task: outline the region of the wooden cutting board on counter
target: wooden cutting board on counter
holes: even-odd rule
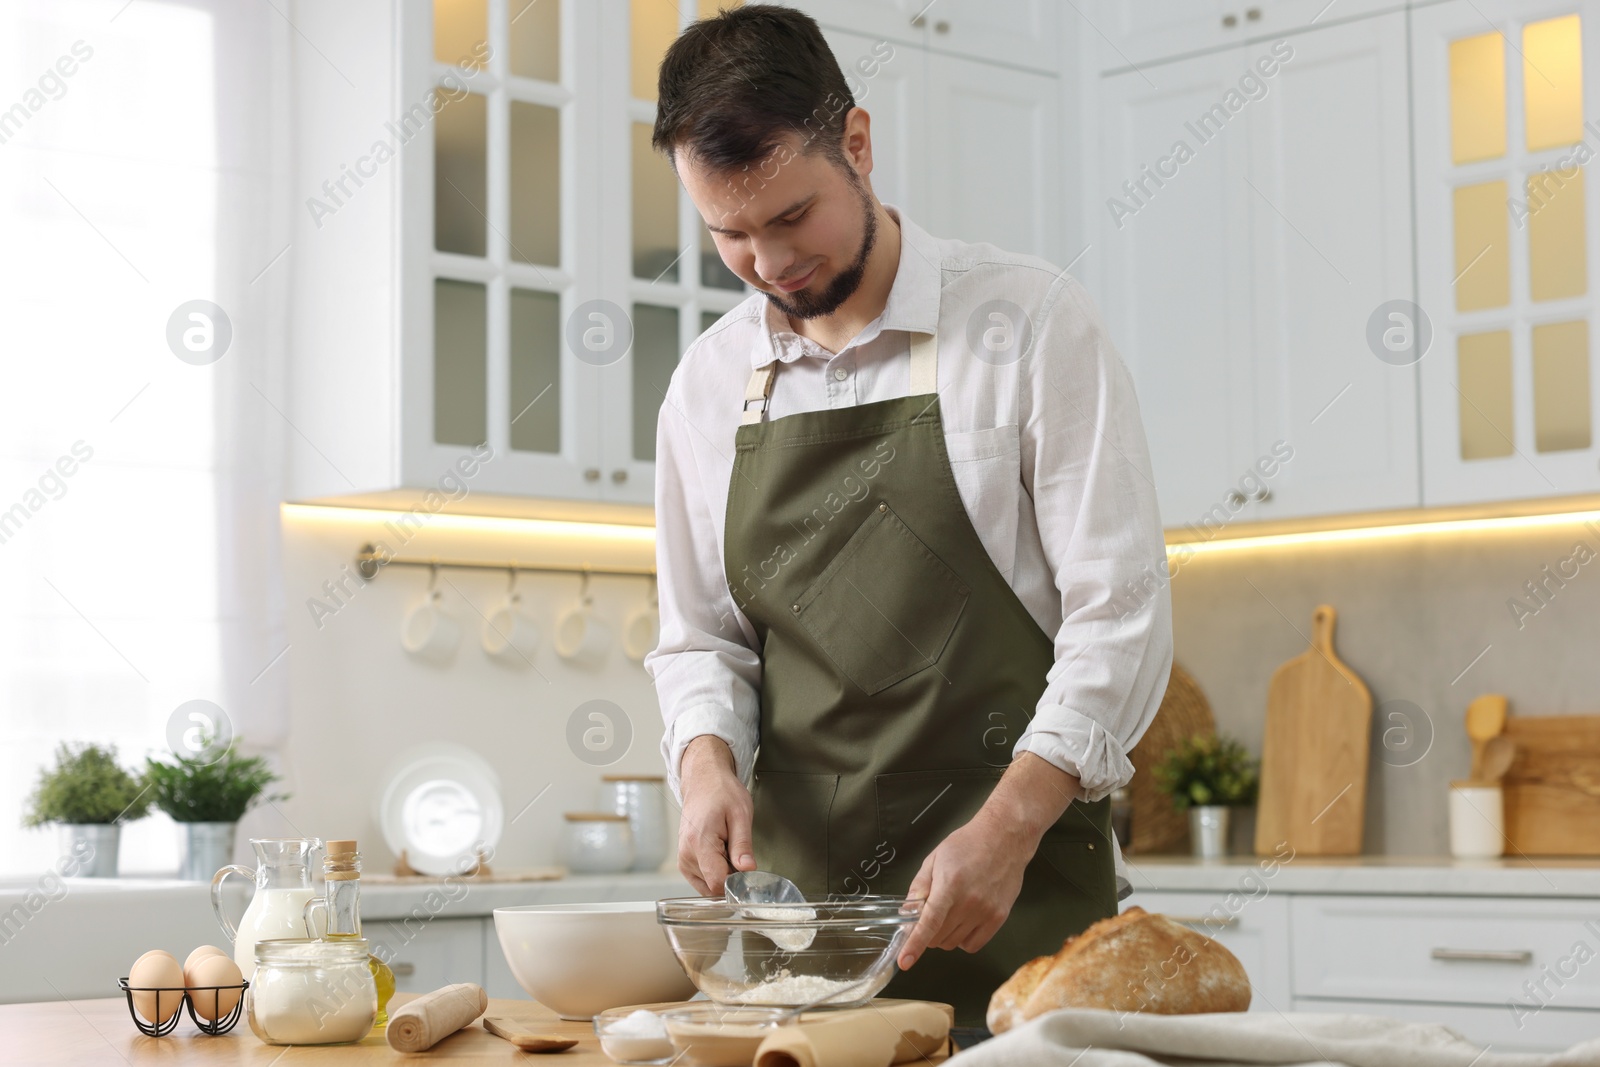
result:
[[[1505,828],[1509,854],[1592,856],[1600,855],[1600,715],[1525,717],[1508,715],[1503,735],[1516,742],[1516,754],[1502,782],[1504,793]]]
[[[1339,659],[1334,649],[1335,609],[1325,603],[1313,611],[1310,648],[1278,667],[1269,684],[1255,843],[1257,855],[1272,855],[1284,841],[1298,854],[1318,856],[1357,855],[1362,847],[1372,711],[1371,693],[1358,675]]]

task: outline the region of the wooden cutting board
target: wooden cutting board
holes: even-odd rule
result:
[[[1600,855],[1600,715],[1529,717],[1513,715],[1507,717],[1504,735],[1516,742],[1516,755],[1503,781],[1507,856]]]
[[[1255,844],[1257,855],[1272,855],[1284,841],[1299,855],[1329,856],[1360,854],[1362,845],[1372,711],[1371,694],[1359,676],[1338,658],[1334,648],[1335,609],[1325,603],[1313,611],[1310,648],[1278,667],[1269,684]]]

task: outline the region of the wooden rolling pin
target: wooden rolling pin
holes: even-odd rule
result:
[[[413,1000],[390,1014],[386,1032],[388,1044],[394,1049],[404,1052],[422,1052],[476,1020],[487,1009],[487,995],[482,987],[472,983],[458,983],[446,986]]]

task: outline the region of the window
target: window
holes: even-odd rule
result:
[[[37,873],[57,860],[55,835],[19,828],[25,798],[60,740],[113,743],[128,767],[167,750],[167,726],[178,706],[196,698],[217,703],[250,742],[273,743],[282,662],[272,663],[270,595],[246,592],[273,587],[277,512],[277,459],[281,454],[281,364],[269,335],[284,280],[273,257],[288,242],[260,217],[271,154],[263,133],[270,96],[258,79],[276,59],[264,21],[220,7],[215,14],[183,3],[60,4],[31,0],[0,9],[0,68],[11,72],[0,105],[0,225],[9,253],[0,267],[6,341],[4,386],[0,393],[0,703],[0,874]],[[163,815],[124,828],[122,872],[170,872],[177,867],[177,835]]]

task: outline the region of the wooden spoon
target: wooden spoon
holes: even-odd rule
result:
[[[1484,745],[1480,780],[1485,783],[1498,785],[1511,766],[1516,753],[1516,743],[1510,738],[1502,735],[1490,738]]]
[[[1483,767],[1484,747],[1489,740],[1500,735],[1504,728],[1507,715],[1507,700],[1504,695],[1486,694],[1473,700],[1466,711],[1466,731],[1472,743],[1473,751],[1470,779],[1481,780]]]
[[[579,1043],[577,1039],[562,1038],[528,1031],[512,1020],[484,1015],[482,1022],[484,1030],[503,1038],[525,1052],[539,1053],[558,1052],[572,1048]]]

